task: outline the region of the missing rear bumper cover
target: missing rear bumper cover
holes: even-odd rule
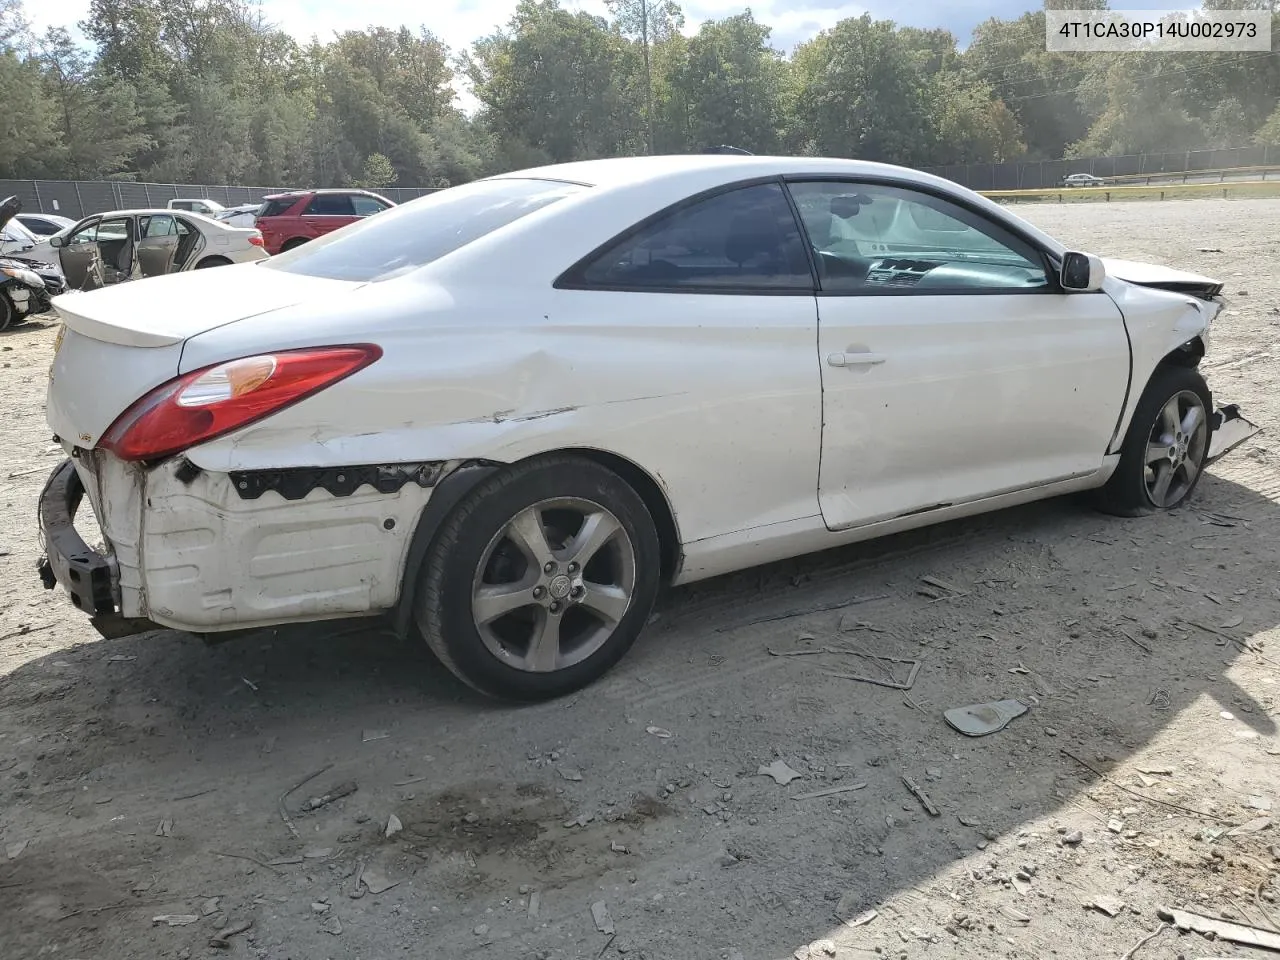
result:
[[[395,493],[410,482],[425,488],[431,488],[438,482],[445,467],[445,461],[385,464],[321,468],[292,468],[280,470],[232,471],[230,475],[234,488],[241,499],[258,499],[265,491],[273,491],[289,501],[304,499],[313,489],[322,488],[335,497],[346,497],[366,485],[383,494]]]

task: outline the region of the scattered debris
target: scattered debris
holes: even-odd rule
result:
[[[1263,811],[1271,811],[1273,804],[1272,799],[1260,796],[1251,796],[1248,800],[1248,804],[1251,808]]]
[[[337,916],[331,916],[321,928],[323,932],[336,936],[343,934],[343,926]]]
[[[351,780],[343,782],[332,788],[326,793],[318,797],[311,798],[303,804],[302,809],[308,811],[315,810],[335,801],[350,795],[357,791],[358,785],[356,781]]]
[[[1118,834],[1124,832],[1124,822],[1114,818],[1107,821],[1107,828],[1110,832]]]
[[[218,851],[211,851],[217,856],[245,860],[253,863],[264,868],[279,876],[280,871],[274,869],[273,865],[265,862],[255,857],[248,855]],[[298,858],[288,862],[302,862],[302,858]]]
[[[304,858],[300,856],[290,856],[286,857],[276,858],[267,863],[268,866],[295,865],[302,863]]]
[[[612,840],[610,846],[611,852],[619,854],[628,854],[629,850],[627,846]]]
[[[389,839],[403,830],[403,825],[399,818],[393,813],[388,816],[387,824],[384,831],[384,836]]]
[[[331,904],[324,902],[312,902],[310,906],[313,913],[319,915],[327,914],[331,908]]]
[[[790,610],[777,614],[766,615],[745,620],[735,621],[717,628],[717,633],[762,623],[778,621],[816,613],[832,611],[877,600],[888,599],[889,594],[875,594],[877,595],[856,596],[830,603]]]
[[[1162,765],[1158,766],[1146,766],[1138,767],[1137,770],[1142,773],[1154,776],[1170,776],[1174,774],[1175,768],[1169,765]]]
[[[386,730],[378,730],[368,729],[363,731],[362,736],[362,742],[367,743],[390,738],[390,733]]]
[[[161,820],[156,829],[154,835],[160,837],[171,837],[174,824],[173,818],[166,818]]]
[[[1122,960],[1131,960],[1141,948],[1155,939],[1165,930],[1171,928],[1165,923],[1161,923],[1156,930],[1141,940],[1122,957]]]
[[[201,919],[198,915],[161,915],[153,916],[152,924],[166,924],[169,926],[183,926],[192,924],[197,922]]]
[[[851,792],[863,789],[868,785],[864,782],[858,782],[851,784],[837,786],[794,796],[791,799],[798,801]],[[780,783],[784,781],[779,780]]]
[[[1280,951],[1280,933],[1265,930],[1249,925],[1212,918],[1186,911],[1157,908],[1157,915],[1163,920],[1172,924],[1181,931],[1192,931],[1242,945],[1251,946]]]
[[[29,840],[23,840],[6,845],[6,856],[8,860],[13,860],[18,858],[25,850],[30,842]]]
[[[796,779],[803,778],[802,774],[791,768],[782,760],[775,760],[772,764],[758,766],[757,776],[771,776],[779,785],[785,785]]]
[[[573,819],[567,821],[563,824],[565,828],[585,827],[596,818],[594,814],[584,813]]]
[[[482,937],[485,936],[489,933],[490,928],[488,924],[478,924],[473,930],[473,935]]]
[[[890,657],[850,650],[830,650],[829,652],[852,655],[875,662],[883,671],[885,678],[826,671],[828,676],[873,684],[893,689],[908,690],[912,688],[921,667],[921,660]],[[895,679],[891,665],[909,665],[910,669],[906,678],[901,680]]]
[[[399,787],[406,786],[426,781],[431,777],[424,775],[422,776],[416,776],[400,781],[395,782],[393,785]]]
[[[283,822],[295,839],[299,837],[298,832],[288,814],[285,803],[288,796],[332,767],[333,763],[330,763],[303,778],[278,797],[278,809]]]
[[[258,692],[259,688],[256,684],[244,677],[242,677],[242,682],[247,686],[254,692]]]
[[[1271,827],[1273,822],[1272,817],[1259,817],[1238,826],[1227,831],[1227,836],[1236,836],[1246,834],[1256,833]]]
[[[919,579],[928,586],[917,588],[917,594],[927,597],[932,601],[947,600],[954,599],[968,595],[967,592],[961,590],[946,581],[930,576],[924,576]]]
[[[231,947],[230,937],[246,932],[252,928],[253,920],[245,920],[226,926],[210,938],[208,945],[212,948],[225,949]]]
[[[610,916],[606,903],[603,901],[597,901],[592,904],[590,909],[593,920],[598,931],[606,935],[613,935],[615,932],[614,924]]]
[[[136,661],[137,657],[132,655],[112,655],[107,658],[107,662],[127,662]]]
[[[1125,902],[1118,897],[1107,895],[1099,895],[1084,904],[1086,909],[1094,909],[1112,918],[1118,915],[1126,906]]]
[[[1028,924],[1032,921],[1030,916],[1008,905],[1002,905],[999,909],[1002,914],[1014,921],[1023,924]]]
[[[1229,629],[1237,627],[1244,623],[1244,615],[1238,615],[1218,625],[1220,629]]]
[[[929,815],[935,817],[940,816],[940,811],[933,803],[925,792],[910,778],[906,776],[902,776],[902,781],[907,788],[919,801]]]
[[[1075,846],[1081,844],[1085,838],[1081,830],[1077,830],[1068,833],[1063,836],[1061,840],[1062,844],[1069,846]]]
[[[398,885],[402,880],[391,880],[380,871],[370,867],[363,870],[362,875],[362,882],[371,894],[378,895]]]
[[[1019,700],[1011,699],[950,709],[944,712],[944,717],[949,725],[966,736],[975,737],[987,735],[1001,730],[1012,720],[1026,713],[1029,708]]]
[[[673,735],[671,732],[663,728],[655,726],[648,726],[645,732],[661,739],[670,739]]]
[[[11,639],[20,636],[24,636],[30,633],[50,629],[57,625],[55,623],[49,623],[35,627],[23,624],[16,630],[0,636],[0,641]],[[127,658],[131,660],[137,658]]]
[[[541,900],[541,895],[540,891],[533,891],[530,895],[528,907],[528,915],[529,919],[536,919],[539,913]]]
[[[1063,747],[1061,753],[1088,769],[1097,776],[1119,789],[1139,799],[1184,812],[1202,818],[1221,822],[1223,819],[1213,814],[1203,812],[1190,807],[1146,795],[1121,783],[1092,764]]]
[[[583,776],[580,771],[573,768],[561,767],[557,769],[562,779],[573,782],[579,782],[583,780]]]
[[[979,819],[961,814],[957,814],[957,820],[963,825],[969,827],[977,827],[981,826],[981,822]]]

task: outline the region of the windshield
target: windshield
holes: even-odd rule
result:
[[[499,179],[479,181],[439,191],[375,215],[263,262],[263,267],[323,278],[366,282],[390,279],[423,266],[556,201],[586,189],[581,185],[555,181],[527,179]]]

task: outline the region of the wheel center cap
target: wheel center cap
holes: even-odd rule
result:
[[[571,582],[568,576],[563,575],[559,575],[551,579],[548,585],[548,591],[551,597],[557,600],[563,600],[569,596],[571,589]]]

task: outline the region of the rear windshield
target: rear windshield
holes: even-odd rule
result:
[[[277,199],[269,200],[264,203],[261,211],[257,216],[264,217],[273,217],[283,215],[300,199],[296,196]]]
[[[501,179],[478,181],[440,191],[390,209],[262,262],[263,267],[324,278],[364,282],[390,279],[423,266],[552,203],[585,189],[580,185],[555,181],[527,179]]]

